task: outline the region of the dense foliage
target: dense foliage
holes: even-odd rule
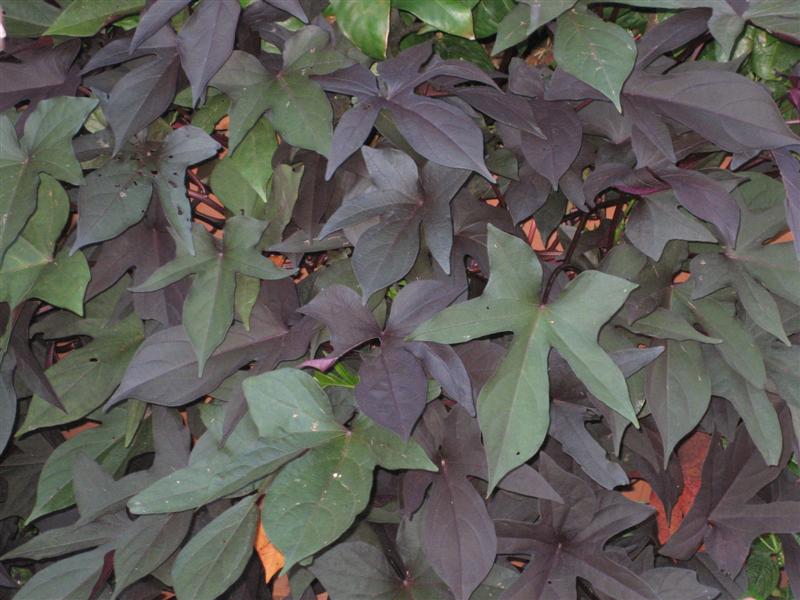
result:
[[[800,197],[800,136],[800,2],[783,0],[1,0],[6,34],[0,68],[0,596],[26,600],[121,598],[281,598],[310,599],[326,591],[332,600],[681,600],[800,597]]]

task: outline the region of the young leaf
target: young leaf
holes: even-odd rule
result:
[[[587,387],[597,398],[630,421],[636,423],[624,377],[617,366],[596,342],[597,331],[619,308],[635,285],[621,279],[596,272],[583,273],[566,288],[555,302],[545,305],[540,304],[541,267],[531,250],[523,241],[489,225],[490,280],[481,297],[446,309],[414,331],[410,339],[448,343],[455,343],[506,331],[514,332],[514,340],[508,354],[498,370],[484,387],[478,400],[478,414],[489,460],[489,490],[493,490],[503,476],[532,457],[545,439],[549,417],[549,391],[547,383],[547,360],[551,347],[555,347]],[[581,306],[591,298],[593,303],[591,312]]]

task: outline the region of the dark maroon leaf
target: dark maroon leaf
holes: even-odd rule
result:
[[[472,393],[468,375],[458,356],[452,349],[435,344],[408,342],[404,339],[417,325],[454,301],[462,292],[462,288],[434,281],[416,281],[404,286],[395,299],[386,326],[382,329],[368,309],[362,305],[355,290],[339,285],[330,286],[317,295],[311,302],[300,308],[301,312],[324,322],[331,333],[334,352],[325,358],[308,361],[307,365],[326,370],[346,353],[371,340],[380,340],[380,348],[365,354],[359,373],[360,380],[355,389],[356,400],[360,409],[378,423],[407,439],[425,407],[427,391],[426,374],[440,382],[448,394],[467,407],[472,407]],[[390,165],[383,165],[387,168],[378,177],[392,175]]]
[[[554,189],[558,187],[558,182],[577,156],[582,142],[582,125],[572,109],[558,104],[542,101],[531,101],[532,109],[543,131],[544,139],[522,131],[521,147],[522,153],[531,168],[546,178]]]
[[[739,207],[726,188],[722,184],[696,171],[681,170],[672,172],[659,174],[660,178],[667,182],[672,187],[678,201],[694,215],[715,225],[729,245],[735,245],[736,237],[739,229],[740,215]]]
[[[640,523],[653,513],[649,507],[627,500],[614,492],[600,491],[595,492],[589,484],[563,470],[545,454],[540,454],[542,473],[564,500],[564,505],[545,500],[540,501],[541,519],[535,524],[502,520],[496,521],[499,554],[528,555],[532,558],[520,577],[503,595],[504,600],[541,600],[553,598],[576,598],[576,578],[582,578],[595,589],[614,598],[657,600],[657,596],[646,582],[632,571],[613,559],[613,553],[604,548],[608,539]]]
[[[182,406],[213,390],[230,374],[268,351],[274,339],[286,333],[286,328],[261,307],[256,307],[251,318],[250,331],[238,324],[232,326],[223,342],[211,355],[201,377],[197,375],[197,356],[182,326],[168,327],[146,338],[135,354],[118,388],[105,406],[109,408],[127,398],[135,398],[142,401],[163,406]]]
[[[25,100],[29,101],[28,110],[32,110],[40,100],[56,95],[72,95],[79,82],[78,68],[71,68],[80,48],[79,40],[72,40],[53,47],[34,47],[11,54],[18,62],[7,60],[0,62],[0,111],[4,111]]]
[[[132,53],[166,25],[169,23],[170,19],[190,3],[191,0],[156,0],[141,14],[138,26],[136,28],[132,39],[130,43],[130,53]]]
[[[227,60],[233,49],[237,22],[242,8],[238,0],[216,0],[200,2],[194,13],[179,31],[177,47],[182,66],[191,84],[193,104],[197,105],[211,79]]]
[[[708,27],[707,23],[711,13],[708,9],[703,7],[694,9],[682,11],[651,29],[641,38],[637,46],[637,68],[645,68],[657,58],[662,55],[683,46],[707,31]]]
[[[435,57],[426,69],[419,71],[431,55],[431,45],[426,43],[413,46],[393,58],[380,63],[378,71],[379,79],[386,88],[386,94],[379,93],[377,80],[365,67],[355,65],[315,79],[325,90],[356,95],[364,106],[358,110],[366,117],[363,123],[356,123],[356,115],[345,117],[345,131],[338,135],[334,131],[334,138],[340,147],[326,172],[326,180],[331,177],[335,169],[359,147],[370,130],[377,110],[384,109],[389,111],[399,132],[417,152],[429,160],[451,168],[474,170],[491,181],[491,175],[484,164],[482,136],[479,127],[461,108],[443,101],[414,94],[415,87],[433,78],[444,76],[464,81],[476,81],[495,87],[496,83],[480,69],[463,61],[442,61]],[[348,132],[355,137],[348,138]]]
[[[605,450],[586,429],[586,423],[590,418],[587,408],[555,400],[551,405],[549,434],[561,444],[564,451],[571,456],[590,477],[605,489],[613,489],[618,486],[623,486],[629,483],[628,478],[620,465],[609,460]]]
[[[401,345],[384,345],[376,355],[365,357],[359,371],[360,379],[355,391],[357,404],[361,410],[379,424],[392,430],[407,439],[423,410],[427,387],[425,374],[418,360]]]
[[[450,257],[452,245],[452,222],[450,212],[450,202],[469,175],[468,171],[451,169],[432,162],[426,163],[420,172],[411,158],[400,151],[388,149],[380,150],[364,147],[362,153],[371,179],[375,187],[345,200],[340,208],[332,215],[318,235],[322,238],[337,230],[358,225],[380,216],[380,221],[360,234],[356,240],[352,262],[354,271],[362,288],[364,301],[374,292],[404,277],[412,266],[419,252],[419,236],[421,231],[434,258],[445,273],[450,273]]]
[[[434,570],[448,585],[456,599],[467,600],[489,571],[494,561],[497,541],[492,520],[489,516],[483,499],[455,464],[452,468],[445,457],[440,463],[440,473],[433,482],[425,507],[422,541],[425,554]]]
[[[13,354],[14,360],[16,366],[15,373],[28,387],[32,392],[60,410],[65,411],[64,407],[46,374],[44,368],[33,354],[28,340],[29,336],[29,328],[31,321],[39,307],[38,302],[28,301],[20,309],[13,324],[9,345],[10,350]]]
[[[721,571],[734,576],[740,571],[749,552],[752,539],[765,532],[790,533],[800,530],[800,504],[796,501],[763,502],[754,498],[765,485],[778,477],[789,456],[789,444],[785,445],[784,454],[778,466],[768,467],[745,431],[740,427],[735,438],[724,449],[719,435],[714,435],[709,453],[703,466],[701,487],[693,504],[678,530],[660,551],[665,556],[686,560],[692,556],[701,543]]]
[[[650,75],[635,71],[622,92],[642,105],[664,116],[683,124],[724,149],[735,153],[746,154],[752,150],[773,149],[796,144],[800,141],[788,128],[766,89],[741,75],[715,69],[697,69],[681,71],[673,71],[665,75]]]
[[[167,57],[157,57],[146,64],[138,67],[129,72],[118,81],[107,98],[100,96],[104,112],[114,134],[114,153],[118,153],[127,140],[156,119],[168,108],[174,98],[179,71],[179,60],[177,54]]]
[[[787,221],[792,232],[796,253],[800,258],[800,164],[787,149],[782,149],[773,151],[772,155],[779,168],[783,183],[786,189],[786,213]]]

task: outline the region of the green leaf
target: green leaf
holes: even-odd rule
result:
[[[715,347],[727,364],[737,373],[744,377],[755,388],[763,390],[766,382],[766,372],[763,357],[752,336],[734,316],[727,306],[715,300],[705,299],[692,303],[691,305],[699,322],[711,336],[724,340]]]
[[[475,6],[473,10],[473,15],[474,31],[476,38],[480,39],[489,37],[496,34],[500,23],[509,12],[517,6],[515,0],[480,0]]]
[[[144,338],[142,323],[138,316],[132,315],[123,321],[105,330],[89,344],[70,353],[47,370],[46,374],[66,410],[62,411],[35,394],[30,403],[26,417],[17,434],[22,435],[36,429],[73,422],[85,416],[105,402],[118,385],[134,353]]]
[[[269,117],[275,127],[289,144],[314,151],[324,156],[329,154],[332,135],[332,109],[327,97],[319,84],[298,73],[286,73],[274,79],[266,89],[266,98],[270,112]]]
[[[495,55],[523,41],[538,28],[550,21],[558,17],[576,4],[576,0],[523,0],[512,9],[507,12],[497,26],[495,43],[491,53]],[[478,17],[477,11],[481,4],[476,7],[476,20]],[[478,27],[476,23],[476,33],[478,33]]]
[[[225,511],[193,537],[179,553],[172,568],[173,585],[177,598],[216,598],[231,586],[241,575],[252,553],[258,517],[256,502],[257,496],[251,495]]]
[[[350,527],[357,515],[365,509],[370,496],[375,463],[373,455],[366,444],[359,442],[356,435],[342,435],[313,449],[284,467],[275,478],[267,491],[263,504],[262,523],[268,538],[285,555],[285,572],[301,560],[315,553],[337,539]]]
[[[72,473],[72,465],[79,454],[84,454],[90,458],[97,461],[110,472],[114,472],[123,464],[127,457],[127,450],[124,446],[124,439],[126,419],[126,411],[119,409],[112,411],[100,426],[82,432],[58,446],[48,458],[39,477],[34,508],[26,522],[30,523],[39,517],[72,505],[75,501],[73,490]]]
[[[756,598],[767,598],[772,597],[772,592],[778,587],[781,571],[776,561],[770,553],[760,549],[751,553],[746,563],[747,585],[748,594]]]
[[[300,185],[304,170],[302,165],[293,166],[286,164],[276,166],[273,177],[270,196],[266,209],[266,219],[269,224],[262,238],[262,247],[267,248],[282,241],[284,231],[291,220],[294,208],[299,196]]]
[[[643,318],[638,320],[630,327],[631,331],[659,339],[665,339],[681,341],[695,341],[704,343],[717,344],[723,341],[718,338],[714,338],[704,335],[694,328],[686,319],[672,311],[657,307],[655,311]]]
[[[60,97],[41,101],[31,113],[25,125],[23,138],[18,142],[12,123],[5,115],[0,115],[0,260],[17,237],[36,208],[36,196],[39,183],[39,173],[44,172],[55,178],[76,185],[82,183],[82,170],[74,155],[70,141],[97,104],[96,99]]]
[[[135,523],[120,539],[114,554],[114,566],[115,584],[112,599],[117,597],[129,585],[151,573],[165,562],[180,546],[189,530],[193,514],[187,511],[176,514],[140,517]]]
[[[623,85],[633,69],[637,54],[635,42],[628,32],[613,23],[606,22],[590,13],[584,13],[572,10],[559,17],[557,31],[554,44],[554,56],[559,67],[598,90],[610,99],[621,113],[620,94]]]
[[[303,447],[289,442],[276,442],[268,443],[258,441],[250,444],[251,448],[240,452],[225,448],[202,458],[193,460],[190,466],[176,471],[152,484],[129,501],[128,508],[134,514],[153,514],[191,510],[240,490],[249,484],[265,477],[296,457]]]
[[[709,351],[705,355],[712,383],[712,394],[727,399],[734,407],[744,423],[747,431],[768,465],[775,465],[779,462],[783,445],[782,431],[776,411],[764,390],[756,388],[733,369],[715,352]]]
[[[549,423],[549,395],[547,360],[551,347],[556,348],[591,393],[629,421],[637,423],[623,374],[597,342],[598,331],[622,305],[629,294],[636,286],[628,281],[596,271],[584,272],[567,286],[556,301],[542,306],[539,297],[542,275],[541,266],[531,248],[522,240],[488,225],[488,246],[491,268],[489,281],[481,297],[448,308],[416,329],[410,339],[443,343],[457,343],[501,332],[514,332],[514,340],[504,361],[482,389],[478,401],[478,416],[484,438],[489,465],[489,493],[506,474],[532,457],[544,441]],[[593,310],[585,310],[590,303]]]
[[[711,379],[707,370],[700,345],[696,342],[667,340],[664,352],[646,369],[645,396],[663,441],[664,469],[677,443],[693,429],[707,411],[711,398]]]
[[[234,151],[217,163],[211,175],[210,185],[225,207],[235,215],[244,215],[256,218],[264,218],[267,195],[267,185],[272,175],[272,156],[277,148],[275,132],[267,119],[260,119],[248,133]]]
[[[353,425],[353,433],[363,439],[364,443],[369,447],[377,464],[387,470],[417,469],[436,472],[437,468],[419,444],[413,440],[404,441],[392,431],[378,425],[364,415],[360,415]]]
[[[4,25],[10,37],[39,37],[55,20],[59,14],[59,9],[44,0],[4,0],[3,4],[4,20]]]
[[[462,0],[393,0],[394,7],[414,14],[424,22],[441,31],[474,40],[475,36],[473,29],[472,13],[471,9],[474,2],[469,2]]]
[[[144,7],[145,0],[72,0],[51,26],[46,30],[45,35],[79,36],[87,37],[93,35],[106,25],[121,17],[136,13]]]
[[[185,126],[171,132],[164,141],[161,147],[155,175],[153,179],[163,209],[169,223],[177,234],[180,240],[190,253],[194,253],[193,242],[191,206],[187,196],[185,183],[186,171],[189,166],[205,160],[215,155],[220,146],[217,142],[196,127]]]
[[[271,483],[265,498],[262,521],[268,537],[284,555],[286,560],[285,570],[331,543],[344,533],[367,505],[372,487],[373,471],[377,463],[388,469],[422,469],[436,471],[435,467],[416,441],[403,442],[398,436],[360,414],[349,431],[339,426],[337,437],[331,437],[336,431],[329,400],[312,376],[296,369],[282,369],[245,380],[244,387],[250,409],[260,427],[262,436],[283,439],[297,439],[306,444],[329,438],[284,467]]]
[[[236,286],[234,300],[235,315],[242,323],[247,331],[250,331],[250,317],[257,301],[261,286],[260,280],[237,273],[236,276]]]
[[[256,57],[242,51],[234,50],[228,60],[210,82],[209,85],[221,91],[231,99],[230,114],[229,141],[229,151],[233,152],[238,146],[268,107],[267,90],[271,79],[266,70]]]
[[[96,584],[104,565],[104,555],[111,549],[106,547],[79,554],[60,560],[37,572],[14,597],[23,600],[39,600],[57,598],[89,598],[93,589]]]
[[[284,368],[246,379],[242,385],[251,416],[258,428],[260,436],[270,441],[279,441],[288,438],[309,448],[343,435],[346,431],[335,419],[327,395],[312,376],[298,369]]]
[[[92,172],[80,188],[78,197],[79,215],[77,236],[73,245],[73,251],[89,244],[107,240],[115,237],[140,220],[144,215],[150,203],[153,185],[151,179],[143,174],[141,163],[130,159],[111,161],[103,167]]]
[[[492,49],[492,55],[496,55],[513,46],[525,40],[528,36],[527,32],[530,25],[530,11],[528,7],[522,4],[518,4],[505,16],[498,26],[494,45]]]
[[[82,252],[70,257],[63,251],[54,257],[52,252],[69,216],[69,201],[61,185],[51,177],[42,174],[37,196],[37,208],[16,240],[11,244],[0,266],[0,301],[8,302],[11,307],[16,307],[28,298],[39,298],[53,305],[69,309],[79,315],[83,313],[83,299],[85,290],[90,278],[89,267]]]
[[[367,55],[380,60],[385,59],[389,32],[391,0],[375,0],[367,3],[356,0],[332,0],[331,4],[337,23],[345,35],[359,48]]]
[[[182,254],[157,270],[142,284],[131,289],[135,292],[148,292],[163,288],[189,275],[195,275],[192,285],[183,306],[183,324],[198,359],[198,374],[202,373],[206,361],[211,354],[222,342],[233,321],[234,314],[235,274],[239,273],[261,279],[281,279],[289,276],[290,272],[278,268],[258,251],[257,247],[266,223],[244,216],[235,216],[226,222],[222,251],[218,250],[213,239],[204,227],[196,223],[192,229],[195,255]]]

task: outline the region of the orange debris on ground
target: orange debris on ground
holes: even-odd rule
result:
[[[260,521],[259,521],[256,538],[254,544],[255,549],[263,566],[265,574],[265,580],[268,584],[278,572],[282,569],[285,564],[285,560],[282,554],[271,542],[267,536]]]
[[[672,511],[671,520],[667,521],[665,509],[661,499],[657,496],[648,483],[643,480],[636,480],[633,484],[631,490],[622,493],[629,499],[650,505],[656,509],[659,540],[663,545],[675,533],[693,505],[702,481],[701,475],[703,464],[708,453],[711,438],[708,434],[701,432],[695,432],[679,445],[677,453],[683,477],[683,490]]]

